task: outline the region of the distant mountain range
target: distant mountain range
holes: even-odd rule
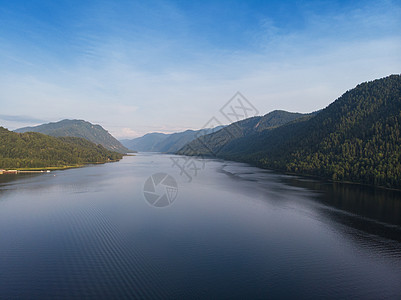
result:
[[[163,133],[154,132],[152,133],[148,133],[141,137],[132,139],[126,139],[120,140],[123,146],[124,146],[130,149],[141,152],[159,152],[156,150],[154,150],[156,145],[160,142],[164,140],[168,135]]]
[[[122,159],[122,154],[110,151],[83,138],[69,137],[54,137],[39,133],[32,132],[22,133],[15,133],[0,126],[0,169],[29,168],[37,168],[60,167],[81,165],[89,163],[102,163]]]
[[[115,151],[121,153],[126,153],[130,151],[125,147],[107,131],[99,125],[95,125],[83,120],[63,120],[58,122],[39,125],[40,126],[20,128],[14,131],[18,133],[31,132],[36,132],[41,133],[55,137],[77,137],[86,139],[96,144],[99,144],[111,151]]]
[[[267,130],[271,130],[280,126],[301,118],[308,118],[312,116],[312,114],[293,113],[279,110],[277,110],[262,116],[257,116],[245,119],[234,123],[220,130],[210,134],[205,135],[189,143],[178,151],[179,154],[189,155],[198,154],[196,155],[218,156],[228,144],[235,143],[241,138],[254,135]]]
[[[201,136],[207,134],[217,131],[225,126],[219,126],[215,128],[202,129],[197,131],[191,130],[187,130],[183,132],[174,133],[170,134],[158,133],[150,133],[138,138],[121,140],[121,143],[126,147],[130,149],[142,152],[153,152],[172,153],[176,152],[188,143]]]
[[[314,113],[308,114],[293,113],[284,111],[274,111],[262,116],[253,117],[232,124],[211,129],[193,130],[170,134],[158,133],[150,133],[135,139],[118,141],[100,126],[81,120],[69,120],[18,129],[13,133],[1,127],[0,154],[0,167],[13,166],[62,165],[68,163],[107,161],[119,157],[109,150],[125,153],[131,150],[209,156],[232,160],[247,162],[257,166],[298,174],[318,176],[338,181],[349,181],[401,189],[401,75],[393,75],[385,78],[363,83],[348,91],[326,108]],[[38,132],[17,135],[24,132]],[[39,133],[54,136],[47,137]]]
[[[178,154],[193,155],[205,154],[227,159],[248,162],[261,167],[275,169],[292,173],[313,175],[328,178],[335,180],[357,182],[394,188],[401,188],[401,75],[393,75],[388,77],[361,84],[344,94],[326,108],[315,114],[301,117],[274,128],[267,125],[264,130],[257,130],[258,118],[251,118],[237,123],[235,127],[230,126],[216,133],[205,136],[193,141],[179,150]]]

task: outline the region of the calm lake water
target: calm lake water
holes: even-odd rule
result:
[[[282,175],[233,162],[206,160],[196,176],[192,170],[192,181],[173,164],[172,158],[184,162],[182,157],[153,154],[139,154],[133,157],[125,157],[121,162],[36,175],[0,176],[0,298],[38,299],[75,298],[109,299],[116,298],[164,299],[169,298],[205,299],[222,298],[226,299],[275,298],[368,298],[372,299],[391,298],[401,299],[401,193],[353,185],[327,183],[298,177]],[[162,208],[154,207],[146,201],[143,191],[146,180],[154,173],[166,172],[177,181],[178,193],[173,204]],[[159,187],[154,193],[164,193]]]

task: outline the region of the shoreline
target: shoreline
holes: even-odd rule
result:
[[[82,164],[76,165],[55,166],[45,167],[23,168],[4,169],[0,169],[0,175],[10,175],[36,173],[49,173],[50,171],[65,170],[75,168],[81,168],[89,165],[96,164],[103,164],[117,162],[121,160],[119,159],[117,160],[111,160],[104,162],[90,162]]]
[[[298,176],[327,182],[328,183],[336,183],[352,185],[356,185],[368,187],[383,190],[401,192],[401,189],[396,188],[377,185],[370,184],[361,182],[334,180],[327,177],[315,175],[304,173],[298,173],[277,169],[266,167],[250,161],[230,159],[221,157],[213,156],[204,156],[205,158],[214,159],[232,162],[245,163],[253,167],[256,167],[265,170],[269,170],[281,174],[285,175]],[[174,154],[177,155],[192,157],[197,155]]]

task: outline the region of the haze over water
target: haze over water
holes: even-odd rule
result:
[[[401,298],[401,193],[354,185],[335,184],[279,174],[238,163],[214,160],[205,160],[205,167],[189,182],[172,163],[170,155],[140,154],[118,162],[31,176],[0,177],[0,298],[90,298],[94,299],[127,298],[278,298]],[[157,209],[146,202],[143,192],[144,182],[153,174],[162,172],[169,174],[176,180],[178,187],[177,199],[169,206]]]

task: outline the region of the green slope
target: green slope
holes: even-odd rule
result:
[[[56,137],[75,137],[84,138],[96,144],[99,144],[111,151],[114,151],[122,153],[127,153],[129,150],[125,147],[109,133],[103,128],[99,125],[94,125],[86,121],[80,120],[63,120],[58,122],[39,125],[40,126],[20,128],[14,131],[19,133],[28,132],[37,132]]]
[[[67,137],[60,137],[58,138],[38,133],[31,132],[25,133],[17,133],[9,131],[0,126],[0,169],[27,168],[61,167],[65,166],[78,165],[89,163],[101,163],[122,159],[122,154],[110,151],[83,138]]]
[[[297,173],[314,175],[336,180],[356,182],[401,189],[401,75],[393,75],[385,78],[361,84],[346,93],[312,118],[299,120],[279,127],[275,129],[241,137],[226,144],[218,150],[217,156],[223,158],[250,162],[259,166]]]

